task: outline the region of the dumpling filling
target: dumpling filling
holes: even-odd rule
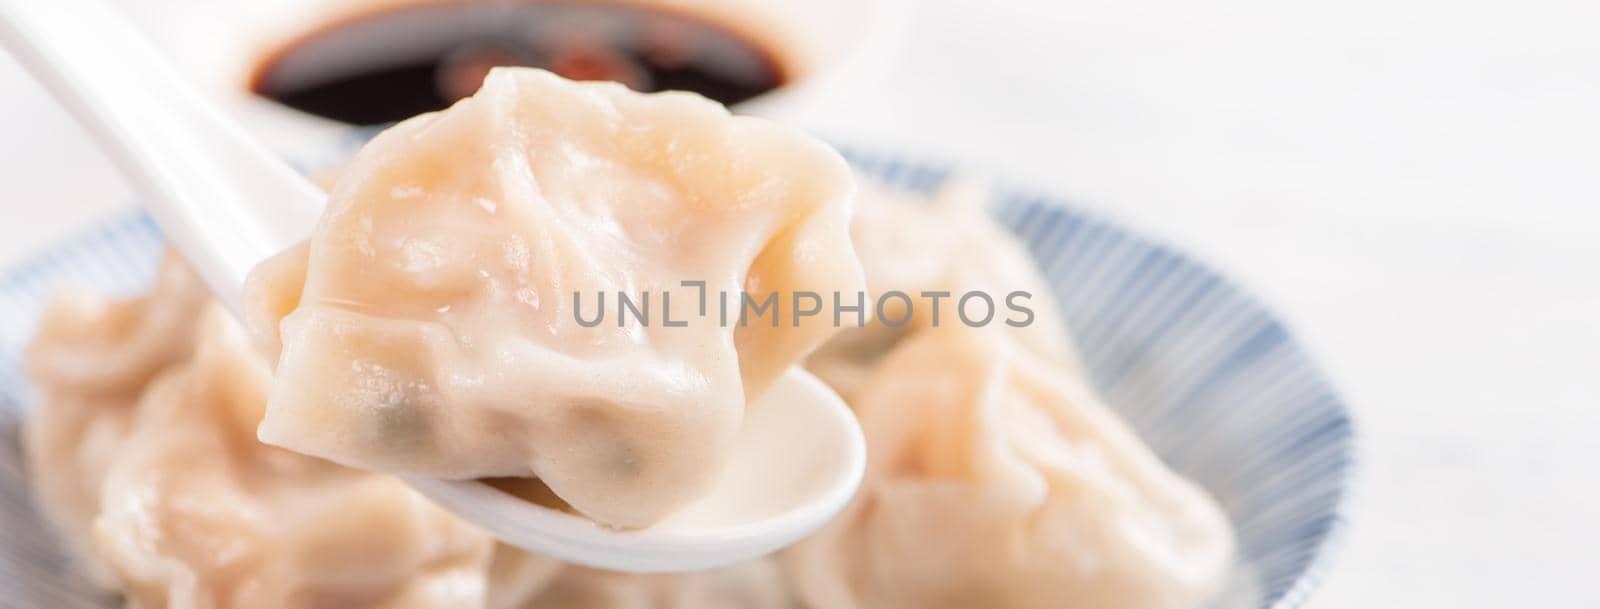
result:
[[[702,97],[679,93],[643,95],[609,83],[575,83],[532,69],[497,69],[478,94],[445,111],[408,120],[381,134],[354,159],[331,193],[328,208],[309,241],[258,268],[246,289],[253,326],[280,353],[261,438],[267,442],[362,469],[448,478],[538,477],[575,509],[599,522],[620,527],[649,526],[705,492],[721,471],[749,400],[836,331],[828,317],[785,314],[791,293],[856,293],[864,281],[848,233],[854,186],[849,168],[831,148],[794,130],[729,112]],[[722,302],[765,301],[775,294],[779,309],[745,324],[724,319]]]

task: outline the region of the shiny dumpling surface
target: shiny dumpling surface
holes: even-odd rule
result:
[[[327,211],[307,244],[283,254],[254,272],[247,294],[254,329],[281,353],[261,438],[271,443],[364,469],[452,478],[495,476],[539,477],[574,508],[602,523],[626,527],[650,525],[705,492],[720,471],[747,401],[835,331],[826,315],[792,323],[719,324],[718,294],[748,291],[758,302],[771,293],[858,291],[863,279],[847,233],[855,184],[844,161],[827,146],[796,131],[757,119],[734,116],[705,98],[683,93],[641,95],[611,83],[574,83],[533,69],[496,69],[478,94],[443,112],[410,119],[383,133],[360,152],[333,189]],[[649,294],[648,324],[622,322],[617,293]],[[702,288],[708,296],[705,318],[698,315]]]
[[[859,495],[839,519],[785,553],[793,585],[810,606],[834,609],[1058,609],[1065,606],[1107,609],[1186,609],[1200,606],[1217,591],[1232,562],[1232,529],[1215,502],[1200,489],[1171,471],[1093,395],[1082,376],[1039,356],[1000,330],[946,326],[919,331],[897,344],[872,375],[854,403],[869,445],[869,472]]]

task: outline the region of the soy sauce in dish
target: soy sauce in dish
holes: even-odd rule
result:
[[[381,125],[443,108],[475,91],[489,67],[504,65],[537,66],[576,80],[614,80],[640,91],[689,90],[731,106],[783,85],[785,71],[771,52],[741,34],[711,22],[666,9],[630,4],[525,0],[521,2],[465,2],[417,6],[375,13],[314,31],[269,56],[257,70],[251,84],[255,93],[304,112],[355,125]]]

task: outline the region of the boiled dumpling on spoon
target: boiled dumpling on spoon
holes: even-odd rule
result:
[[[786,306],[741,324],[731,310],[743,306],[742,291],[759,303],[771,294],[858,292],[864,282],[848,234],[853,181],[844,161],[822,144],[774,123],[735,116],[700,96],[682,93],[640,95],[613,83],[575,83],[540,70],[501,68],[490,73],[481,91],[444,111],[407,120],[377,136],[346,168],[312,237],[259,269],[247,285],[245,307],[252,326],[281,348],[274,389],[261,430],[262,440],[359,468],[441,478],[538,477],[574,509],[608,525],[633,528],[654,525],[714,484],[739,432],[747,399],[765,393],[785,370],[836,332],[830,316],[794,317]]]

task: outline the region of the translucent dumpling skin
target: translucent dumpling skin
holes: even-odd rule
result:
[[[1219,507],[1201,490],[1172,472],[1094,397],[1081,377],[1036,354],[1002,330],[945,326],[918,332],[897,344],[869,379],[854,405],[869,442],[869,472],[860,494],[839,519],[786,552],[792,583],[809,606],[836,609],[1057,609],[1070,606],[1103,609],[1183,609],[1199,607],[1217,591],[1232,562],[1232,533]]]
[[[722,324],[717,295],[747,292],[758,302],[773,292],[855,293],[864,281],[847,233],[855,184],[848,168],[832,149],[798,132],[757,119],[731,116],[720,106],[688,93],[641,95],[611,83],[575,83],[533,69],[499,69],[490,74],[481,92],[445,111],[406,121],[383,133],[355,158],[331,193],[327,211],[309,241],[257,269],[247,290],[253,327],[279,354],[262,440],[362,469],[450,478],[536,476],[580,512],[614,527],[648,526],[704,492],[720,471],[748,400],[834,332],[829,316]],[[619,291],[637,305],[647,297],[645,320],[619,306]]]

